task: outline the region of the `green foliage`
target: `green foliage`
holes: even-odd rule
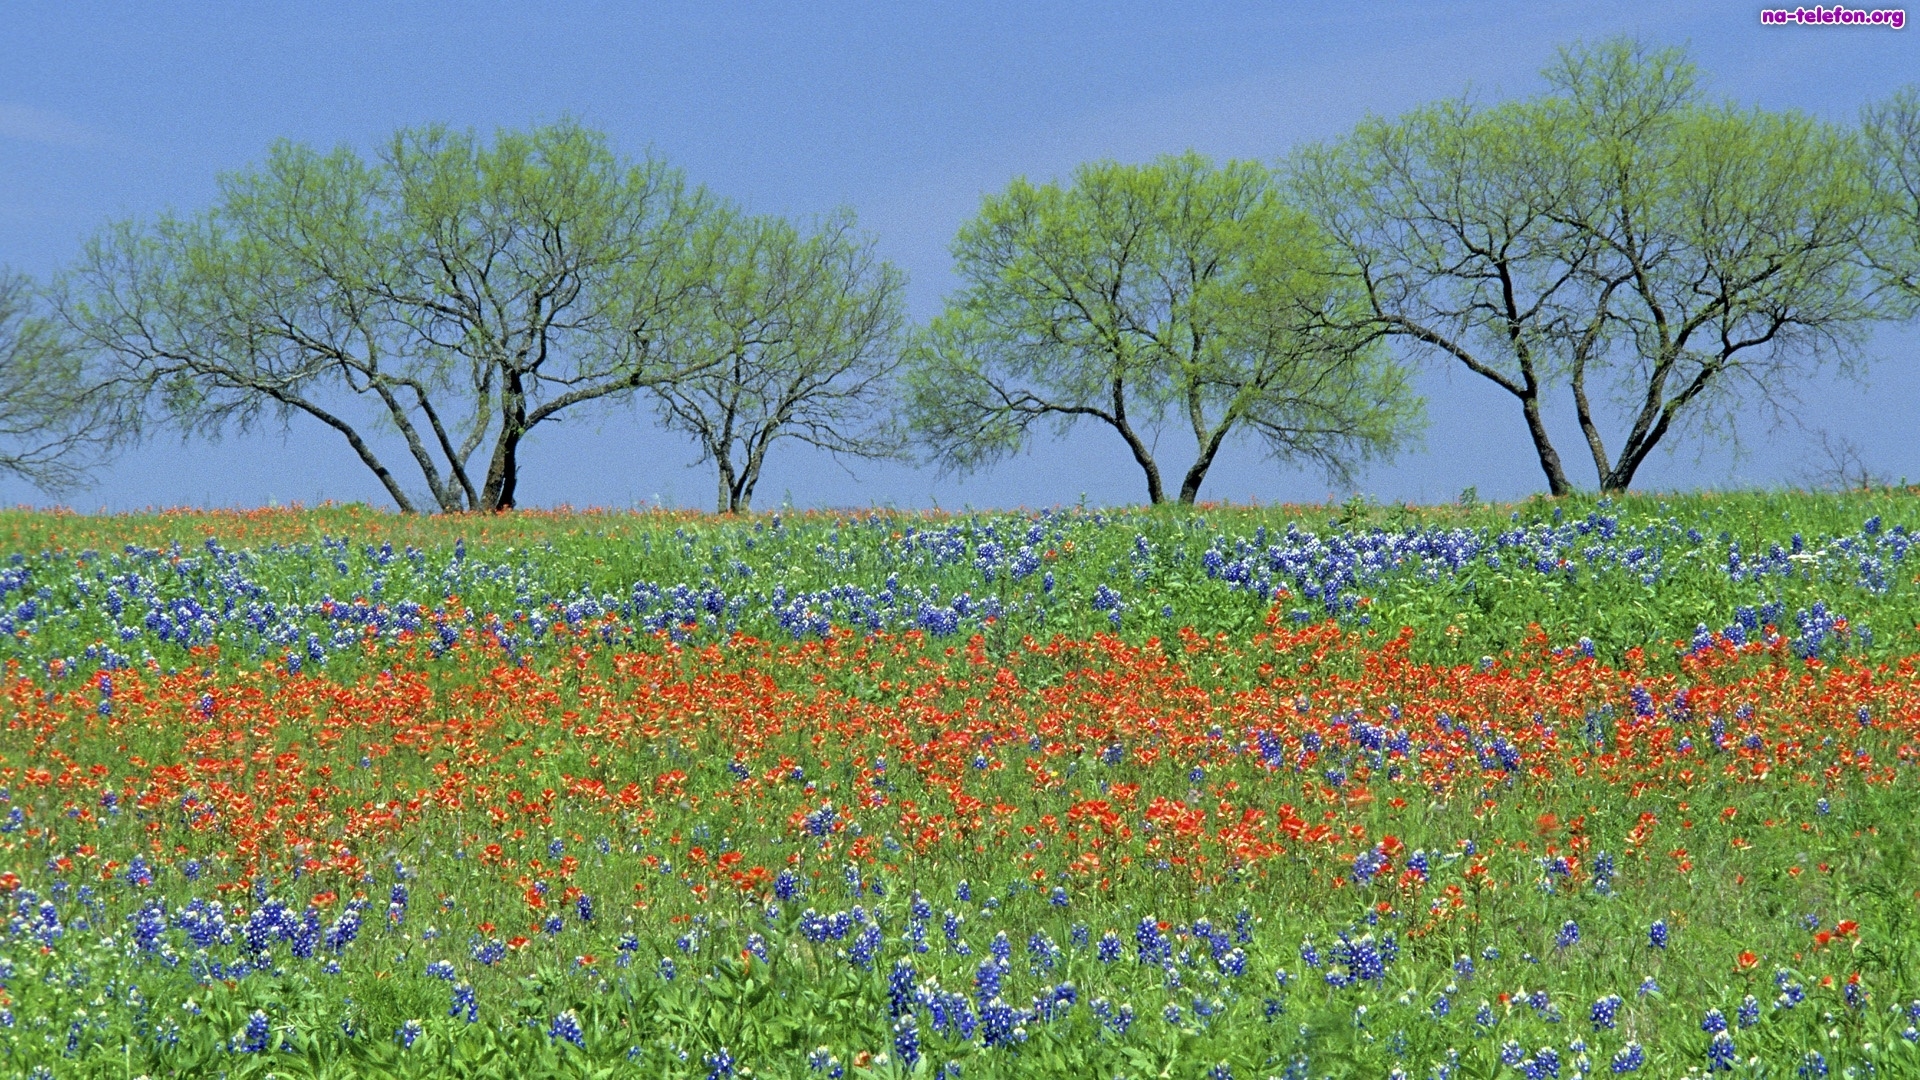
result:
[[[1655,445],[1686,432],[1732,438],[1740,408],[1757,404],[1785,416],[1804,377],[1829,362],[1851,371],[1868,328],[1903,313],[1877,296],[1862,264],[1876,231],[1870,161],[1854,132],[1802,115],[1709,104],[1683,51],[1614,40],[1565,51],[1547,73],[1552,90],[1535,98],[1481,107],[1463,99],[1424,106],[1394,120],[1370,119],[1337,144],[1300,150],[1289,163],[1289,187],[1344,251],[1378,332],[1486,378],[1518,403],[1552,494],[1568,494],[1573,487],[1541,417],[1542,401],[1562,393],[1572,403],[1601,491],[1625,491]]]
[[[692,436],[717,469],[719,513],[747,511],[768,454],[778,441],[792,439],[844,457],[889,457],[901,451],[900,435],[885,412],[904,323],[904,274],[875,256],[872,241],[857,235],[851,213],[841,213],[805,233],[783,218],[718,214],[710,278],[696,284],[675,337],[678,364],[691,374],[652,386],[666,426]]]
[[[1350,326],[1358,297],[1335,284],[1335,255],[1311,221],[1283,201],[1267,168],[1241,160],[1218,166],[1192,153],[1139,166],[1099,163],[1081,166],[1068,186],[1017,181],[988,199],[955,239],[954,252],[964,287],[927,331],[909,366],[909,420],[941,464],[962,471],[977,469],[1021,448],[1036,424],[1064,429],[1083,419],[1102,423],[1120,435],[1145,475],[1150,503],[1164,500],[1161,474],[1148,442],[1163,421],[1191,431],[1196,453],[1180,484],[1179,500],[1191,505],[1221,444],[1242,432],[1257,436],[1278,460],[1315,462],[1335,475],[1406,444],[1421,414],[1402,372]]]
[[[502,131],[490,142],[439,126],[400,131],[371,162],[346,147],[327,153],[286,141],[275,146],[262,166],[224,177],[217,204],[200,214],[112,224],[93,240],[67,278],[62,306],[70,323],[108,366],[97,379],[122,402],[121,424],[135,432],[158,421],[203,435],[303,413],[338,432],[403,510],[415,508],[419,483],[442,512],[514,506],[520,443],[533,428],[565,412],[623,400],[642,388],[686,374],[671,358],[678,307],[708,271],[714,201],[661,161],[624,161],[593,131],[562,122],[521,132]],[[384,429],[400,437],[417,476],[398,477],[369,437]]]
[[[829,860],[764,804],[758,817],[729,800],[744,735],[723,719],[747,700],[794,692],[847,695],[754,750],[801,764],[818,792],[777,776],[765,785],[805,809],[883,791],[865,837],[883,845],[903,804],[944,808],[944,793],[895,742],[816,743],[851,705],[908,706],[908,684],[925,692],[915,724],[980,706],[989,673],[1008,666],[1032,689],[1033,716],[1049,723],[1068,678],[1128,679],[1127,664],[1022,651],[1021,636],[1104,634],[1188,666],[1202,685],[1258,697],[1272,685],[1267,667],[1310,664],[1306,649],[1260,655],[1244,647],[1275,607],[1206,573],[1206,553],[1311,530],[1328,544],[1413,528],[1533,533],[1613,521],[1612,550],[1644,547],[1644,561],[1551,570],[1484,559],[1441,581],[1416,559],[1377,580],[1342,630],[1376,645],[1413,626],[1415,660],[1526,666],[1532,624],[1560,646],[1586,635],[1604,661],[1644,649],[1647,678],[1672,672],[1695,625],[1722,626],[1736,607],[1774,598],[1789,612],[1823,600],[1875,637],[1847,658],[1871,665],[1920,652],[1920,597],[1908,562],[1866,581],[1867,539],[1920,528],[1911,491],[1821,495],[1792,492],[1459,504],[1131,510],[1040,515],[499,515],[421,519],[338,506],[307,512],[93,518],[0,511],[0,550],[18,552],[51,616],[8,644],[2,769],[58,760],[78,778],[141,760],[180,763],[196,797],[252,798],[231,770],[289,759],[403,800],[463,777],[472,805],[357,839],[373,904],[354,948],[297,962],[276,939],[268,967],[229,982],[130,944],[136,906],[161,896],[176,906],[243,871],[222,824],[193,828],[179,790],[148,807],[116,779],[122,811],[109,814],[95,789],[7,783],[37,834],[0,833],[13,872],[44,897],[56,876],[97,890],[99,911],[66,895],[67,937],[43,954],[24,921],[0,942],[12,1025],[0,1024],[8,1068],[73,1077],[708,1077],[707,1055],[723,1047],[755,1076],[816,1076],[807,1060],[822,1045],[858,1080],[929,1075],[951,1057],[972,1077],[1201,1076],[1223,1061],[1236,1077],[1282,1075],[1303,1055],[1319,1076],[1377,1077],[1460,1050],[1458,1075],[1505,1076],[1496,1055],[1509,1038],[1533,1048],[1586,1040],[1598,1072],[1628,1036],[1649,1044],[1648,1076],[1680,1075],[1703,1060],[1702,1011],[1759,995],[1769,1012],[1738,1044],[1776,1067],[1816,1045],[1834,1063],[1900,1076],[1916,1067],[1903,1003],[1919,990],[1912,893],[1920,831],[1908,782],[1765,786],[1711,774],[1683,793],[1570,777],[1515,781],[1495,797],[1327,805],[1351,824],[1432,854],[1434,885],[1414,903],[1388,887],[1331,889],[1305,853],[1205,884],[1143,865],[1108,864],[1111,889],[1076,880],[1063,907],[1026,878],[1024,833],[922,851],[880,847],[887,897],[850,899],[839,878],[848,830]],[[754,598],[886,587],[1006,597],[1007,618],[982,629],[978,661],[960,638],[809,641],[813,654],[858,662],[776,665],[750,645],[676,650],[647,635],[587,653],[529,648],[525,674],[496,650],[419,664],[426,690],[329,748],[302,730],[235,725],[231,762],[183,753],[197,725],[178,709],[105,731],[86,647],[118,640],[91,575],[121,557],[170,597],[197,595],[212,574],[241,573],[287,610],[358,598],[456,594],[474,612],[554,616],[574,592],[622,595],[636,582],[712,583]],[[1020,990],[1069,982],[1084,996],[1063,1021],[1031,1024],[1017,1049],[989,1049],[922,1029],[927,1056],[910,1071],[892,1053],[885,973],[849,963],[847,941],[807,942],[790,931],[805,907],[886,906],[889,958],[906,954],[899,910],[914,889],[932,901],[934,953],[914,955],[920,974],[962,991],[994,933],[1008,931]],[[1138,800],[1240,800],[1273,777],[1233,731],[1208,752],[1204,782],[1170,763],[1104,762],[1065,754],[1060,784],[1039,784],[1020,767],[1031,744],[997,737],[1029,704],[998,699],[965,731],[966,749],[999,767],[960,766],[977,795],[1055,815],[1117,783],[1145,784]],[[1100,963],[1082,946],[1043,974],[1028,969],[1027,936],[1070,942],[1075,924],[1126,936],[1142,917],[1224,925],[1243,907],[1251,918],[1244,978],[1222,977],[1198,945],[1175,993],[1158,963]],[[724,718],[657,737],[587,741],[565,725],[621,703],[614,655],[678,656],[672,677],[721,689],[705,703]],[[1415,926],[1447,884],[1462,886],[1462,914],[1401,940],[1409,956],[1377,984],[1336,988],[1299,957],[1299,943],[1362,927],[1386,898]],[[771,866],[800,853],[809,891],[770,917],[758,901],[693,895],[647,856],[686,866],[691,845],[751,851]],[[1537,850],[1492,847],[1489,837],[1536,842],[1543,808],[1582,818],[1585,835],[1622,858],[1612,893],[1540,890]],[[252,710],[280,666],[223,640],[221,655],[146,639],[136,662],[189,703],[216,674],[252,684],[221,707]],[[647,782],[680,771],[695,799],[653,799],[645,823],[591,798],[555,798],[549,820],[488,818],[486,804],[588,780]],[[532,927],[519,873],[582,889],[601,909],[550,937]],[[981,545],[1022,540],[1038,525],[1052,590],[1015,609],[1039,578],[981,580]],[[413,662],[342,647],[325,662],[323,684],[373,693]],[[1808,558],[1756,583],[1723,572],[1734,545],[1753,556],[1799,536]],[[455,730],[498,723],[480,746],[385,743],[415,721]],[[490,925],[537,942],[487,966],[470,960],[471,935]],[[968,957],[945,953],[937,920],[966,878]],[[451,985],[424,970],[443,958],[474,986],[478,1019],[448,1015]],[[1450,854],[1477,837],[1503,891],[1480,893]],[[146,888],[98,871],[136,851],[170,867]],[[379,919],[394,862],[406,864],[413,908],[393,926]],[[1858,920],[1859,936],[1816,953],[1802,918]],[[1142,1007],[1124,1039],[1089,1013],[1095,993]],[[1603,992],[1627,994],[1618,1030],[1593,1031],[1584,1009]],[[271,893],[305,900],[320,885],[285,862],[272,868]],[[1645,812],[1661,817],[1660,839],[1633,857],[1617,847]],[[1873,992],[1857,1010],[1819,977],[1859,971]],[[256,1010],[269,1018],[272,1053],[235,1050]],[[1776,968],[1806,985],[1798,1012],[1772,1006]],[[1790,656],[1742,660],[1790,681],[1812,670]],[[1499,995],[1550,988],[1559,1019]],[[1186,653],[1181,630],[1226,637],[1232,648]],[[1117,625],[1088,601],[1104,585],[1126,600]],[[524,698],[484,696],[534,673],[551,680]],[[500,842],[523,869],[478,866],[484,844]],[[228,567],[206,563],[208,536],[246,555]],[[308,692],[317,715],[369,699]],[[770,962],[738,955],[752,932],[772,939]],[[1645,944],[1653,917],[1672,922],[1670,950]],[[1316,784],[1288,779],[1274,796],[1307,802]],[[585,1046],[549,1034],[571,1012]],[[1553,932],[1575,918],[1583,942],[1560,948]],[[1749,948],[1767,957],[1751,972],[1726,962]],[[209,864],[198,884],[176,868],[189,855]],[[772,637],[785,628],[761,616],[741,628]],[[552,840],[579,864],[558,877]],[[1669,869],[1679,845],[1695,864],[1686,876]],[[159,828],[186,851],[151,852]],[[1481,965],[1472,979],[1449,968],[1463,954]],[[1482,997],[1493,1019],[1483,1032],[1470,1019]],[[233,889],[222,900],[252,910],[252,893]],[[42,708],[73,711],[44,729]],[[725,637],[701,624],[694,645]],[[1430,1017],[1442,995],[1458,1012]],[[622,688],[651,699],[659,683]]]
[[[114,433],[95,396],[90,394],[82,355],[41,307],[37,290],[31,281],[0,268],[0,474],[12,474],[49,490],[65,490],[82,484]]]

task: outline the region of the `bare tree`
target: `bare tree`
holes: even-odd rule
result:
[[[872,240],[856,235],[853,215],[842,212],[805,235],[784,218],[725,216],[718,223],[709,279],[698,287],[675,337],[679,367],[699,372],[651,388],[667,426],[693,436],[717,471],[719,513],[747,511],[771,449],[782,439],[806,444],[838,456],[883,457],[899,453],[902,439],[881,410],[887,401],[903,323],[904,274],[874,255]]]
[[[1811,487],[1842,490],[1867,490],[1888,485],[1887,477],[1869,467],[1863,449],[1851,439],[1822,430],[1813,433],[1816,448],[1801,471],[1801,479]]]

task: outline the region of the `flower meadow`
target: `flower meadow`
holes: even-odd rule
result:
[[[357,508],[105,517],[0,513],[0,905],[0,1071],[25,1077],[402,1076],[1427,1078],[1920,1075],[1920,629],[1912,495],[1755,494],[1465,507],[1307,507],[967,514],[541,514],[419,520]]]

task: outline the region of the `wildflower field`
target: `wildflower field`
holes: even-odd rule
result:
[[[1920,552],[1920,500],[1889,494],[1778,494],[1426,508],[1369,506],[952,515],[539,514],[422,520],[355,508],[113,517],[0,512],[0,1073],[38,1077],[389,1076],[1426,1078],[1920,1075]]]

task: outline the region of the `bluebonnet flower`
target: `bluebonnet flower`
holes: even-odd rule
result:
[[[1571,947],[1580,941],[1580,931],[1576,922],[1572,920],[1566,920],[1559,929],[1556,938],[1556,948],[1563,950]]]
[[[910,1069],[916,1065],[921,1055],[919,1035],[914,1018],[910,1014],[901,1017],[894,1026],[894,1046],[903,1066]]]
[[[577,1015],[570,1009],[557,1014],[551,1021],[548,1033],[550,1041],[570,1043],[574,1046],[584,1048],[584,1034]]]
[[[235,1046],[236,1052],[254,1054],[265,1052],[268,1048],[270,1041],[270,1020],[263,1011],[255,1010],[250,1015],[244,1030]]]
[[[1737,1052],[1730,1036],[1725,1030],[1714,1033],[1707,1050],[1709,1071],[1730,1071],[1737,1056]]]
[[[327,946],[336,953],[342,952],[356,939],[361,923],[358,907],[349,906],[334,922],[327,932],[326,939]]]
[[[464,1014],[468,1023],[477,1022],[477,1002],[474,989],[470,983],[462,981],[453,986],[448,1017],[458,1017]]]
[[[988,1048],[1011,1046],[1020,1038],[1019,1017],[1018,1013],[996,996],[983,1004],[980,1010],[980,1027],[983,1045]]]
[[[779,901],[790,902],[800,893],[800,881],[797,875],[790,869],[783,869],[776,878],[774,884],[774,894]]]
[[[1230,977],[1238,978],[1244,974],[1247,957],[1244,950],[1236,947],[1218,958],[1217,962],[1222,972]]]
[[[1157,920],[1150,916],[1141,918],[1136,928],[1135,937],[1138,963],[1146,964],[1159,963],[1171,957],[1172,953],[1171,943],[1165,938],[1160,929]]]
[[[1003,962],[997,958],[990,958],[981,962],[975,970],[976,999],[983,1004],[1000,996],[1004,971]]]
[[[167,929],[167,921],[164,903],[158,900],[152,900],[143,905],[134,917],[133,937],[137,946],[143,951],[151,952],[157,949]]]
[[[1636,1041],[1629,1041],[1613,1056],[1610,1066],[1612,1073],[1621,1074],[1638,1071],[1645,1063],[1645,1053],[1640,1043]]]
[[[1386,867],[1387,859],[1376,850],[1366,850],[1356,856],[1351,866],[1350,877],[1356,884],[1367,885]]]
[[[408,1019],[395,1034],[404,1049],[410,1049],[423,1033],[423,1026],[418,1019]]]
[[[1595,1001],[1591,1009],[1590,1018],[1594,1030],[1610,1030],[1615,1027],[1618,1012],[1624,1001],[1616,994],[1611,994]]]
[[[848,960],[852,966],[865,970],[871,969],[872,965],[884,942],[883,935],[878,925],[873,923],[867,923],[848,950]]]
[[[723,1046],[703,1056],[703,1063],[707,1065],[709,1070],[707,1080],[722,1080],[735,1074],[735,1060],[727,1049]]]
[[[899,1017],[909,1014],[913,1009],[915,971],[912,961],[904,958],[896,960],[889,975],[888,982],[889,1012],[892,1017]]]
[[[1664,920],[1656,920],[1649,928],[1649,943],[1651,947],[1663,949],[1667,947],[1669,939],[1669,929]]]

